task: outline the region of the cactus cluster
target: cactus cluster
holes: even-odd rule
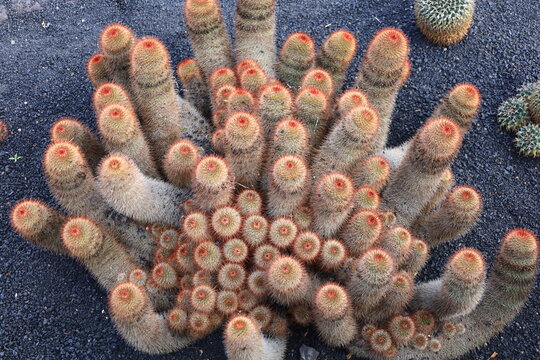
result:
[[[475,0],[415,0],[414,7],[417,25],[426,38],[432,42],[439,45],[450,45],[461,41],[467,34],[472,23],[474,14]]]
[[[411,69],[407,36],[397,28],[381,29],[368,44],[353,89],[341,91],[343,80],[357,46],[354,34],[344,30],[333,32],[318,49],[307,33],[290,34],[279,52],[275,50],[275,0],[238,0],[236,22],[236,47],[232,48],[217,0],[186,0],[184,14],[195,57],[181,62],[175,70],[183,85],[184,98],[177,94],[168,52],[158,38],[137,38],[128,27],[116,23],[105,27],[99,40],[100,52],[88,60],[88,75],[95,88],[93,99],[100,139],[76,119],[61,119],[52,126],[51,142],[42,159],[49,188],[66,215],[33,198],[19,201],[11,211],[11,225],[27,240],[44,248],[77,259],[109,294],[109,313],[120,335],[137,350],[153,354],[169,353],[189,345],[223,325],[226,354],[230,360],[284,359],[290,320],[302,326],[314,325],[323,341],[369,358],[453,359],[484,343],[516,316],[535,280],[539,246],[534,235],[523,228],[507,233],[489,277],[483,256],[475,249],[461,249],[451,256],[440,279],[416,284],[414,279],[435,247],[467,232],[476,222],[482,210],[482,196],[471,186],[454,186],[451,165],[480,106],[480,94],[474,85],[463,83],[451,89],[412,139],[396,149],[385,146],[396,97]]]
[[[497,118],[501,127],[508,131],[516,133],[514,142],[516,147],[520,153],[526,156],[535,157],[540,156],[540,82],[524,84],[514,96],[503,102],[500,106],[498,110]]]

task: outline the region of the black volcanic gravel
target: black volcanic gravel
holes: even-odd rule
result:
[[[7,1],[0,1],[8,10],[9,20],[0,24],[0,118],[10,126],[9,138],[0,144],[0,240],[0,359],[134,359],[151,358],[132,349],[116,333],[108,315],[106,294],[80,265],[71,260],[51,254],[25,242],[9,228],[8,213],[14,202],[25,197],[35,197],[54,203],[41,173],[41,155],[48,142],[50,125],[59,117],[73,116],[94,127],[94,117],[90,101],[92,88],[86,77],[85,66],[88,57],[97,50],[96,40],[102,28],[110,22],[122,22],[132,27],[139,36],[150,35],[161,38],[170,50],[173,64],[191,55],[183,22],[181,1],[164,0],[40,1],[43,10],[19,14],[10,10],[11,3],[27,3],[30,7],[35,1]],[[368,41],[378,29],[389,26],[399,27],[410,37],[411,45],[412,75],[399,97],[390,139],[392,146],[408,139],[423,122],[442,95],[456,83],[467,81],[476,84],[484,95],[481,114],[464,141],[463,148],[453,167],[458,184],[473,184],[484,196],[485,210],[479,224],[466,236],[437,250],[422,275],[425,280],[438,276],[449,254],[459,247],[472,246],[482,250],[491,264],[502,235],[513,227],[526,227],[540,235],[540,160],[521,157],[514,149],[511,136],[499,128],[495,117],[497,107],[523,83],[537,80],[540,76],[540,50],[538,36],[540,21],[540,2],[535,0],[479,0],[473,26],[468,36],[462,43],[446,48],[429,44],[415,26],[411,1],[395,0],[375,1],[297,0],[278,3],[278,42],[282,42],[289,32],[308,31],[319,43],[333,30],[344,28],[357,34],[360,51],[351,69],[355,69]],[[537,286],[524,309],[515,321],[485,346],[463,359],[487,359],[496,351],[499,359],[540,359],[540,296]],[[347,352],[323,346],[312,329],[294,329],[286,359],[299,359],[300,344],[310,345],[320,351],[319,359],[345,359]],[[225,358],[219,331],[176,354],[158,357],[165,359],[220,359]],[[235,2],[224,0],[224,11],[230,24]]]

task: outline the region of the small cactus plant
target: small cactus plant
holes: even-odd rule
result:
[[[401,30],[389,27],[378,32],[367,46],[353,89],[341,92],[346,72],[357,49],[353,33],[342,29],[330,34],[318,49],[308,34],[296,33],[288,37],[279,53],[275,49],[275,0],[238,0],[236,11],[236,45],[232,47],[217,0],[186,0],[184,14],[195,57],[181,62],[176,69],[185,97],[177,95],[167,48],[157,38],[139,38],[125,25],[113,24],[105,28],[99,40],[100,52],[88,60],[88,75],[95,88],[93,102],[102,142],[82,122],[62,118],[51,127],[51,142],[42,159],[49,188],[67,216],[34,199],[23,200],[12,207],[11,226],[33,244],[77,259],[109,294],[109,313],[119,333],[135,348],[149,354],[173,353],[223,326],[226,357],[232,360],[279,360],[285,358],[289,317],[304,327],[313,323],[323,341],[369,359],[456,358],[487,341],[518,313],[534,281],[538,262],[538,244],[534,235],[525,229],[511,230],[505,237],[490,275],[481,253],[473,249],[461,249],[450,257],[442,278],[418,284],[413,280],[437,246],[467,232],[481,215],[482,197],[472,186],[455,186],[450,167],[480,106],[480,92],[471,84],[458,84],[438,103],[432,115],[411,140],[397,148],[385,148],[396,97],[411,71],[408,40]],[[536,99],[527,103],[532,117]]]
[[[497,116],[500,126],[509,131],[517,133],[514,140],[516,148],[523,156],[536,157],[540,156],[540,82],[532,83],[526,84],[519,89],[515,96],[511,97],[500,105]]]
[[[425,36],[432,42],[439,45],[450,45],[461,41],[466,35],[472,23],[474,14],[475,0],[416,0],[414,6],[417,25]]]

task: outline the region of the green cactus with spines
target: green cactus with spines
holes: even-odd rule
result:
[[[529,124],[520,128],[516,135],[515,144],[520,153],[526,156],[536,157],[540,156],[540,125],[536,124]]]

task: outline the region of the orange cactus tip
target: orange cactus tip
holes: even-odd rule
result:
[[[223,238],[229,238],[233,237],[237,234],[241,227],[242,219],[240,213],[233,207],[226,206],[218,209],[214,211],[211,218],[211,222],[213,230],[215,231],[217,235]]]
[[[474,188],[469,186],[458,186],[452,190],[452,192],[448,196],[448,201],[449,201],[460,209],[469,211],[476,210],[480,209],[482,205],[482,200],[481,196],[478,191]]]
[[[409,42],[407,36],[399,29],[390,27],[382,29],[375,35],[369,44],[366,52],[374,61],[375,59],[384,61],[383,58],[392,59],[405,59],[409,52]]]
[[[469,109],[469,111],[476,111],[480,105],[481,100],[481,96],[480,92],[478,88],[472,84],[468,83],[460,83],[455,86],[449,93],[449,99],[453,104],[457,105],[460,110],[464,110]]]
[[[288,192],[293,192],[299,190],[304,185],[308,175],[308,169],[303,159],[295,155],[283,155],[275,161],[272,170],[272,177],[274,184],[278,186],[281,189]]]
[[[396,343],[401,344],[406,343],[413,339],[415,332],[415,326],[414,322],[412,318],[408,316],[402,316],[398,315],[390,319],[388,327],[390,333],[393,339]]]
[[[237,80],[234,72],[232,69],[225,67],[215,69],[212,73],[209,80],[209,83],[212,89],[216,90],[223,86],[228,85],[232,85],[232,86],[236,85]]]
[[[293,292],[302,286],[308,280],[306,271],[303,265],[299,261],[292,257],[286,256],[279,256],[270,265],[266,274],[266,283],[269,288],[278,293],[284,294],[292,291]]]
[[[209,313],[214,310],[217,298],[217,294],[215,290],[211,287],[207,285],[203,284],[201,285],[195,286],[191,292],[191,296],[190,300],[192,308],[196,311],[205,313]]]
[[[337,173],[328,173],[316,184],[316,193],[321,195],[320,199],[325,202],[331,203],[337,206],[343,206],[348,204],[352,199],[355,192],[354,187],[350,178],[343,174]]]
[[[20,234],[28,238],[36,236],[49,225],[48,221],[49,217],[53,215],[53,210],[40,201],[31,199],[26,199],[18,202],[12,209],[10,215],[11,226]]]
[[[320,252],[321,246],[321,241],[319,237],[316,233],[309,231],[305,231],[300,233],[294,241],[293,248],[293,253],[302,261],[307,263],[312,262],[316,260]]]
[[[290,246],[296,237],[298,230],[297,225],[291,219],[284,217],[277,217],[272,223],[269,230],[270,242],[274,245],[279,248],[286,248]]]
[[[381,329],[377,329],[379,330],[374,330],[371,334],[369,338],[369,344],[373,351],[377,353],[384,353],[392,348],[393,343],[392,338],[388,331]]]
[[[483,256],[477,249],[465,248],[457,251],[449,260],[447,264],[447,269],[445,273],[448,276],[468,283],[473,282],[481,282],[485,278],[486,266]]]
[[[415,140],[416,142],[426,154],[430,154],[430,157],[443,158],[453,155],[460,147],[462,139],[462,135],[457,124],[452,119],[441,117],[430,120],[424,124],[419,131]]]
[[[315,310],[325,319],[337,319],[342,318],[350,307],[350,302],[349,297],[345,289],[337,283],[327,283],[319,288],[316,293],[313,305]]]
[[[360,106],[365,107],[369,107],[369,102],[366,95],[361,90],[352,89],[345,92],[339,97],[338,102],[338,109],[339,113],[343,115],[348,113],[352,108]]]
[[[357,44],[355,36],[351,32],[344,30],[338,30],[328,36],[323,45],[323,47],[327,53],[331,54],[332,57],[336,57],[341,59],[345,64],[351,61],[355,53]]]
[[[44,163],[45,171],[50,175],[54,175],[63,176],[63,174],[68,174],[77,171],[86,166],[86,162],[78,146],[68,141],[60,141],[51,144],[47,149],[44,156]]]
[[[528,267],[533,266],[538,262],[538,241],[535,235],[527,229],[515,229],[510,231],[506,234],[500,247],[500,255],[504,260],[512,265]]]
[[[118,321],[126,323],[137,321],[148,306],[148,296],[144,290],[140,287],[131,282],[125,282],[117,285],[111,292],[109,296],[109,307],[112,314]]]
[[[434,314],[427,310],[422,309],[415,312],[411,315],[413,320],[415,324],[415,327],[418,333],[422,333],[428,336],[434,330],[436,323],[436,319]]]
[[[169,66],[169,54],[164,44],[159,39],[152,37],[144,37],[136,42],[131,53],[131,64],[135,67],[142,67],[154,69],[161,69],[165,66]]]
[[[90,131],[81,123],[73,118],[60,118],[55,122],[51,128],[50,134],[52,142],[65,141],[72,141],[80,137],[82,133]]]
[[[219,187],[227,181],[229,174],[229,170],[227,164],[224,159],[213,155],[209,155],[200,160],[196,167],[195,172],[195,177],[198,182],[202,185],[208,187]]]
[[[345,115],[346,119],[351,119],[347,124],[348,129],[353,135],[359,136],[363,138],[368,139],[372,138],[378,128],[380,122],[379,117],[377,113],[373,108],[369,107],[359,107],[354,107]]]
[[[103,234],[100,228],[93,222],[89,219],[80,217],[78,218],[72,218],[65,223],[61,233],[63,243],[70,254],[79,259],[85,259],[94,256],[101,248],[103,244]]]
[[[225,331],[225,341],[237,341],[241,339],[245,340],[249,339],[253,339],[255,342],[262,335],[254,321],[250,317],[242,315],[237,315],[232,318],[226,326]]]
[[[246,276],[246,272],[244,268],[239,264],[228,263],[222,266],[218,273],[218,282],[221,287],[227,290],[240,290],[244,284]]]
[[[100,46],[103,52],[107,54],[112,54],[129,51],[135,40],[135,37],[132,31],[127,27],[121,24],[111,24],[106,27],[103,30],[100,37]]]

